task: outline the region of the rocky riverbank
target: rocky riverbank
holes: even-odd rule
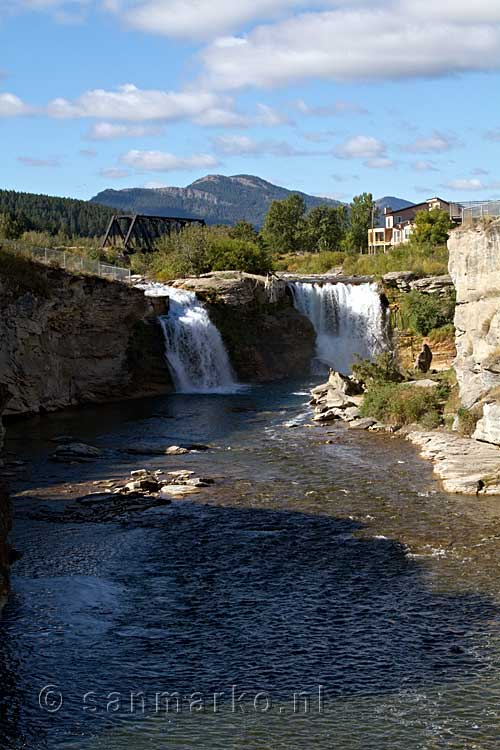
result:
[[[2,343],[2,356],[0,360],[0,381],[3,395],[0,399],[6,415],[34,414],[90,402],[101,402],[165,392],[171,389],[171,381],[164,357],[163,337],[149,302],[142,292],[127,285],[92,276],[79,276],[13,256],[7,269],[0,265],[0,339]]]
[[[337,421],[344,421],[348,428],[401,436],[419,447],[422,457],[433,461],[435,474],[442,480],[443,488],[450,493],[473,495],[500,495],[500,450],[497,446],[481,443],[472,438],[464,437],[443,428],[430,431],[422,429],[421,425],[388,424],[370,416],[363,416],[361,409],[364,397],[364,384],[355,378],[341,375],[335,371],[331,371],[327,382],[312,389],[310,405],[314,407],[313,421],[320,424],[327,424]],[[440,385],[432,376],[402,383],[402,387],[410,389],[437,389]]]

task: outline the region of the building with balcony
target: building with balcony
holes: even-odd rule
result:
[[[408,242],[415,226],[415,218],[417,213],[437,209],[448,212],[453,223],[457,225],[462,223],[463,206],[458,203],[449,202],[435,196],[421,203],[394,210],[389,207],[384,208],[384,226],[375,227],[368,230],[368,253],[388,252],[394,247]]]

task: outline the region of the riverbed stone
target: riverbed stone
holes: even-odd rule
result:
[[[329,409],[317,414],[313,417],[313,421],[318,423],[333,421],[341,418],[339,414],[339,409]]]
[[[51,459],[57,461],[65,461],[82,460],[86,461],[96,459],[102,455],[102,451],[96,447],[83,443],[74,442],[62,445],[57,447],[53,454],[51,455]]]
[[[338,390],[333,388],[329,388],[327,393],[326,400],[326,404],[328,408],[339,408],[344,409],[355,405],[354,404],[350,397],[346,396],[345,394]]]
[[[348,427],[351,429],[367,430],[371,427],[376,424],[377,420],[370,418],[367,417],[355,419],[348,423]]]
[[[454,434],[442,431],[426,431],[416,430],[407,433],[407,439],[419,447],[422,456],[431,459],[434,463],[434,471],[442,480],[444,489],[448,492],[471,495],[482,494],[500,494],[500,448],[468,438],[460,437]]]

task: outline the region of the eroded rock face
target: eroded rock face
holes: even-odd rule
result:
[[[88,402],[96,402],[163,392],[171,390],[171,381],[164,358],[164,342],[160,328],[156,325],[148,301],[141,291],[117,282],[111,282],[95,277],[74,275],[26,261],[25,273],[20,282],[11,275],[3,275],[0,268],[0,340],[2,344],[2,355],[0,359],[0,383],[12,394],[4,414],[36,413]]]
[[[301,375],[308,373],[315,346],[315,332],[309,320],[294,308],[284,281],[273,277],[265,277],[237,272],[222,272],[209,274],[199,278],[190,278],[175,282],[175,285],[194,292],[206,304],[210,317],[219,330],[229,355],[230,360],[239,380],[243,382],[263,382]]]
[[[499,427],[500,405],[500,220],[488,225],[454,231],[449,239],[450,260],[449,267],[457,292],[457,304],[455,317],[457,356],[455,365],[462,403],[467,409],[479,404],[483,406],[483,416],[478,422],[474,437],[479,440],[500,445],[500,431]]]
[[[457,294],[457,304],[455,317],[457,356],[455,364],[462,402],[465,407],[471,407],[500,385],[500,220],[486,226],[457,230],[452,233],[449,242],[450,259],[449,266]]]

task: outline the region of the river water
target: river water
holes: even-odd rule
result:
[[[30,461],[16,486],[15,544],[25,555],[14,567],[13,592],[0,620],[0,747],[12,750],[158,750],[162,749],[329,750],[498,750],[500,737],[500,497],[462,498],[444,494],[432,477],[432,469],[404,440],[347,430],[344,425],[311,426],[306,382],[257,387],[228,396],[178,395],[78,410],[11,424],[7,448]],[[33,518],[41,504],[64,509],[67,482],[122,476],[142,466],[170,470],[185,468],[216,478],[216,483],[189,499],[105,523],[77,523]],[[90,464],[70,466],[47,462],[54,435],[70,434],[106,450],[105,458]],[[146,437],[165,445],[189,441],[211,444],[210,451],[150,459],[128,456],[117,450]]]

